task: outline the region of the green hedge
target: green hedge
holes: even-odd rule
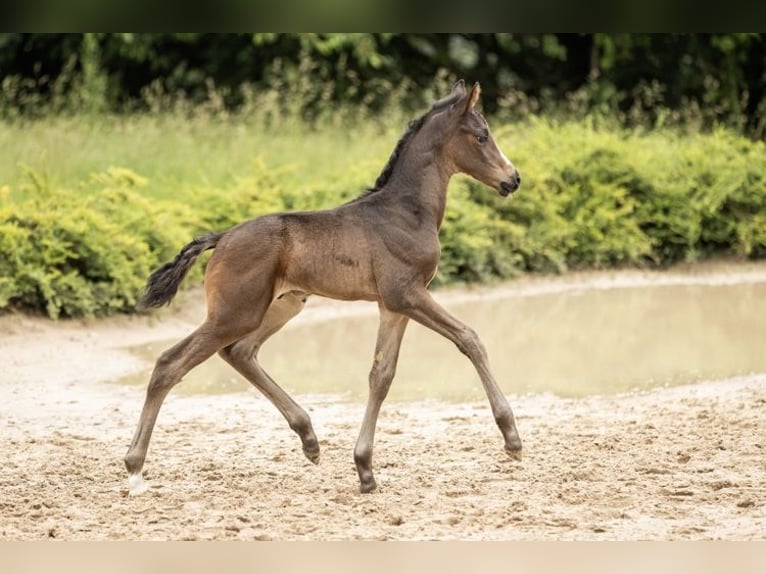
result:
[[[686,135],[673,132],[632,133],[598,128],[586,122],[557,124],[540,120],[525,126],[502,126],[495,137],[523,174],[523,186],[512,200],[500,198],[494,191],[465,177],[454,178],[441,238],[443,250],[437,283],[478,282],[507,278],[526,272],[549,272],[617,266],[661,266],[720,254],[754,258],[766,256],[766,155],[763,142],[752,142],[727,131]],[[173,255],[196,234],[225,228],[258,214],[289,209],[313,209],[336,205],[354,196],[364,175],[353,171],[310,189],[288,186],[278,171],[256,162],[249,173],[223,188],[203,186],[169,191],[154,199],[145,178],[122,167],[94,175],[74,189],[54,188],[36,178],[34,192],[14,201],[7,186],[0,191],[0,310],[17,309],[61,317],[96,316],[132,311],[150,271]],[[202,266],[197,265],[189,280],[200,282]]]
[[[523,185],[511,202],[495,196],[486,187],[471,181],[465,183],[471,202],[451,204],[450,223],[465,215],[478,222],[470,242],[477,246],[483,242],[492,246],[477,268],[477,254],[464,251],[465,241],[453,236],[465,223],[444,228],[444,254],[456,273],[444,279],[509,277],[520,271],[549,272],[628,265],[661,266],[719,255],[754,258],[766,256],[766,150],[763,142],[753,142],[724,130],[706,134],[682,134],[668,131],[643,133],[598,129],[587,123],[556,124],[542,120],[521,131],[511,126],[502,127],[495,136],[523,174]],[[487,209],[484,223],[471,211],[479,205]],[[454,213],[455,206],[464,213]]]

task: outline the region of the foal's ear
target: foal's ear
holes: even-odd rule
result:
[[[462,79],[454,84],[450,94],[442,98],[433,104],[432,109],[439,108],[449,105],[453,108],[461,101],[462,101],[466,94],[465,84]]]
[[[475,106],[477,102],[481,92],[480,84],[477,81],[473,86],[471,91],[468,97],[463,113],[465,114],[471,111]]]
[[[465,83],[463,79],[459,79],[453,86],[450,96],[451,97],[461,98],[465,96],[466,92]]]

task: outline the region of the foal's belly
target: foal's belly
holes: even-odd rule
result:
[[[293,262],[286,270],[277,288],[280,293],[294,290],[298,290],[340,300],[377,300],[378,296],[373,273],[369,260],[354,255],[353,253],[336,251],[332,252],[314,253],[311,258]]]

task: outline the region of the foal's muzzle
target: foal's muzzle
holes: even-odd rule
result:
[[[509,181],[505,181],[501,182],[500,187],[500,192],[503,197],[507,197],[517,190],[520,186],[521,180],[520,174],[516,172]]]

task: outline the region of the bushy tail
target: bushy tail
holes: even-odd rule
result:
[[[202,252],[215,247],[224,233],[210,233],[196,238],[191,242],[184,246],[176,257],[153,272],[148,279],[145,291],[137,306],[141,309],[169,304],[175,295],[181,282]]]

